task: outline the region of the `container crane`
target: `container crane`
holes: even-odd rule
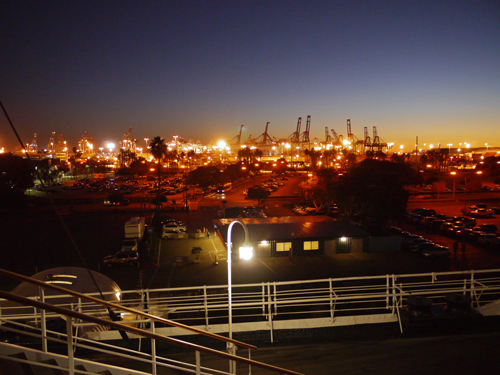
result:
[[[296,131],[289,136],[288,136],[286,140],[288,141],[288,140],[292,142],[299,142],[300,138],[301,119],[301,117],[298,118],[298,119]]]
[[[304,143],[309,143],[310,141],[309,135],[310,131],[311,116],[309,115],[307,116],[306,125],[306,129],[302,134],[300,137],[300,140]]]
[[[330,144],[332,143],[332,139],[328,131],[328,127],[325,127],[325,142],[326,144]]]
[[[355,136],[351,131],[351,123],[350,119],[347,119],[347,138],[350,143],[350,144],[355,151],[359,146],[363,146],[364,142],[363,140],[358,140]]]
[[[377,131],[376,126],[373,126],[373,138],[372,149],[376,149],[376,151],[381,151],[385,148],[387,148],[387,143],[380,139],[377,133]]]
[[[271,122],[267,122],[265,129],[265,132],[255,139],[257,145],[266,146],[272,144],[273,142],[272,138],[269,136],[268,131],[268,127],[270,123]]]
[[[242,130],[244,129],[244,125],[241,125],[239,135],[237,135],[230,140],[228,144],[239,145],[241,144],[241,138]],[[236,140],[236,143],[234,143],[232,142]]]
[[[364,127],[364,148],[363,152],[366,152],[367,148],[369,150],[372,146],[371,138],[370,137],[368,132],[368,128],[366,127]]]

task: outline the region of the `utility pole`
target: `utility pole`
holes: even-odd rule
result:
[[[415,153],[415,169],[418,173],[418,136],[416,136],[416,141],[415,148],[416,146]]]

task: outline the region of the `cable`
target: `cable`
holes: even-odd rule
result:
[[[49,195],[49,200],[54,211],[70,240],[81,261],[88,272],[90,277],[92,280],[103,301],[106,300],[101,290],[81,252],[62,217],[57,209],[51,196]],[[26,156],[30,163],[34,163],[33,162],[26,150],[22,141],[1,100],[0,101],[0,105],[4,114],[21,146],[24,151]],[[108,312],[110,317],[112,321],[116,321],[119,319],[117,315],[112,310],[108,308]],[[38,178],[43,188],[45,188],[44,182],[40,175],[40,172],[35,168],[35,172],[38,176]],[[119,331],[123,339],[128,339],[126,332]]]

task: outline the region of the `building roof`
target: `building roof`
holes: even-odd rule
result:
[[[370,235],[367,231],[347,221],[341,220],[326,216],[307,216],[303,217],[295,216],[288,216],[286,217],[260,218],[247,218],[237,219],[244,223],[247,227],[249,232],[250,241],[274,240],[307,239],[319,239],[349,237],[362,237]],[[228,226],[235,219],[219,219],[213,221],[220,232],[226,242]],[[233,238],[242,238],[244,232],[241,225],[235,225],[231,234]]]

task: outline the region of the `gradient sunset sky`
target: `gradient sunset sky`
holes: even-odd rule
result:
[[[417,135],[421,144],[454,144],[469,142],[472,147],[500,146],[500,1],[313,1],[239,1],[126,1],[58,1],[6,0],[1,7],[0,98],[25,144],[29,143],[37,132],[39,148],[45,148],[52,132],[63,135],[72,148],[86,131],[100,148],[110,141],[118,142],[130,127],[141,148],[145,139],[159,135],[170,140],[174,133],[185,139],[206,143],[235,137],[244,123],[242,141],[262,134],[268,121],[270,136],[284,139],[295,131],[298,117],[302,117],[302,130],[307,116],[311,115],[311,138],[325,139],[325,126],[346,137],[346,119],[351,119],[353,134],[361,140],[366,126],[371,136],[374,125],[383,141],[405,146],[406,151],[413,149]],[[0,146],[12,151],[18,142],[2,112],[0,119]]]

